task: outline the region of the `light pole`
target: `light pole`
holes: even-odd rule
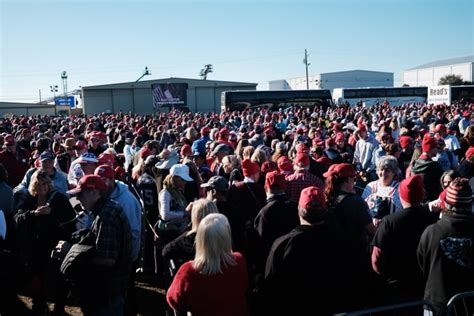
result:
[[[63,71],[61,74],[61,78],[63,83],[64,97],[68,98],[67,97],[67,82],[68,76],[66,71]]]
[[[50,89],[53,94],[53,99],[55,99],[55,93],[58,92],[58,85],[50,85]]]
[[[305,58],[303,60],[304,65],[305,63],[306,71],[306,76],[307,90],[309,90],[309,86],[308,73],[308,67],[312,64],[308,63],[308,58],[307,51],[305,48]]]

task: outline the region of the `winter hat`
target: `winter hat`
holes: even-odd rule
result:
[[[424,194],[423,184],[423,180],[421,175],[416,175],[405,179],[400,183],[399,190],[400,198],[409,203],[414,204],[419,204],[423,200]]]
[[[464,213],[472,213],[472,191],[469,184],[469,180],[466,178],[455,178],[450,184],[447,189],[445,201],[447,208],[455,212]]]
[[[439,147],[437,142],[436,139],[428,134],[425,134],[424,138],[423,136],[422,147],[422,151],[426,153],[430,151],[431,149]]]
[[[244,176],[248,177],[255,174],[260,172],[260,168],[258,164],[254,162],[253,163],[250,159],[246,159],[242,161],[242,168]]]
[[[400,136],[399,141],[401,148],[403,149],[407,148],[409,144],[414,140],[409,136],[403,135],[405,136]]]

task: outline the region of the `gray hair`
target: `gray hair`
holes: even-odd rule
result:
[[[383,169],[387,169],[389,170],[396,175],[400,172],[399,167],[398,161],[395,157],[390,155],[386,155],[386,156],[379,157],[381,158],[377,161],[377,169],[379,170]]]

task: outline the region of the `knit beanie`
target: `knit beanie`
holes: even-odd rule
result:
[[[400,183],[399,192],[400,198],[407,202],[411,204],[419,204],[423,199],[424,192],[423,185],[423,180],[421,175],[416,175],[405,179]]]
[[[447,208],[452,211],[459,213],[472,213],[472,191],[469,184],[469,180],[466,178],[455,178],[450,184],[447,189],[445,201]]]

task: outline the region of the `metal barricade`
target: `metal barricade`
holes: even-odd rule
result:
[[[465,292],[459,293],[453,296],[449,301],[447,305],[447,314],[450,316],[470,316],[474,315],[474,291]]]
[[[399,316],[408,315],[423,315],[423,310],[432,310],[432,304],[427,301],[415,301],[413,302],[409,302],[389,305],[371,308],[353,312],[336,314],[335,316],[346,316],[382,315],[395,315]]]

